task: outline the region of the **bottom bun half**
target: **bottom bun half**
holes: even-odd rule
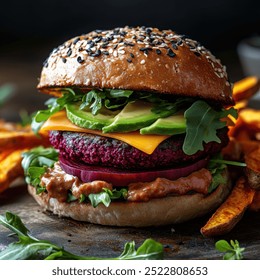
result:
[[[90,203],[66,202],[59,202],[56,198],[51,198],[45,193],[37,195],[34,187],[28,186],[29,192],[43,209],[50,211],[59,216],[64,217],[69,217],[75,220],[104,225],[117,226],[145,227],[150,226],[155,226],[179,223],[201,216],[217,208],[226,198],[230,192],[231,188],[230,180],[227,180],[227,184],[221,184],[218,188],[208,195],[199,194],[199,193],[183,195],[169,196],[164,198],[154,199],[147,202],[112,202],[108,208],[101,204],[94,209]]]

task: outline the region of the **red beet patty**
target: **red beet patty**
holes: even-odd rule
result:
[[[211,142],[204,145],[204,151],[200,151],[191,156],[186,155],[182,150],[182,146],[184,139],[184,135],[179,135],[173,136],[167,139],[160,144],[151,155],[145,153],[119,140],[115,139],[91,134],[59,131],[50,131],[50,141],[53,146],[60,151],[60,153],[64,158],[82,162],[91,165],[96,165],[121,168],[124,169],[149,169],[163,167],[161,168],[173,166],[177,164],[194,161],[218,152],[228,143],[227,130],[223,129],[218,132],[218,135],[221,140],[221,144],[215,142]]]

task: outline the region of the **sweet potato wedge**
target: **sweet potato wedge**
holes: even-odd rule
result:
[[[39,145],[48,145],[48,141],[47,138],[44,138],[36,136],[32,131],[0,131],[0,152],[7,149],[17,149],[33,147]]]
[[[252,202],[249,206],[249,210],[256,212],[260,211],[260,191],[257,190],[254,195],[254,197]]]
[[[238,222],[239,222],[248,206],[252,203],[255,191],[248,186],[245,177],[240,177],[237,182],[231,193],[225,202],[219,207],[206,224],[206,225],[201,228],[201,234],[206,237],[210,237],[225,234],[231,231]]]
[[[19,177],[24,175],[24,173],[21,164],[22,159],[21,154],[26,150],[15,150],[5,157],[0,163],[0,192],[2,192],[7,189],[14,180]]]
[[[247,77],[234,83],[233,92],[233,98],[236,103],[242,100],[248,99],[254,95],[259,89],[260,85],[260,80],[255,76],[250,76],[248,77]]]
[[[259,148],[254,150],[247,154],[245,154],[245,161],[247,165],[246,169],[246,173],[248,181],[250,187],[256,189],[260,190],[260,146]]]

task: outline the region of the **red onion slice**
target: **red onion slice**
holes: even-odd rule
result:
[[[192,164],[178,167],[158,170],[136,171],[124,171],[116,168],[95,166],[88,165],[81,163],[70,161],[60,156],[59,158],[61,167],[66,173],[78,177],[81,181],[85,182],[89,182],[97,180],[105,181],[110,183],[114,186],[126,186],[131,183],[144,182],[149,182],[153,181],[158,177],[162,178],[166,178],[170,180],[175,180],[181,177],[185,177],[193,172],[198,170],[206,166],[208,162],[208,159],[202,159]]]

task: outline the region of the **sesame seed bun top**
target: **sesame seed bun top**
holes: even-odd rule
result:
[[[127,89],[139,91],[149,91],[161,93],[195,97],[216,101],[224,105],[233,104],[231,85],[228,80],[225,66],[208,50],[199,43],[183,35],[179,35],[170,30],[160,30],[154,28],[139,27],[135,28],[125,27],[104,31],[98,30],[71,39],[54,49],[44,64],[38,87],[40,91],[52,94],[56,96],[60,96],[60,88],[77,86],[84,89],[97,88],[120,89]]]

